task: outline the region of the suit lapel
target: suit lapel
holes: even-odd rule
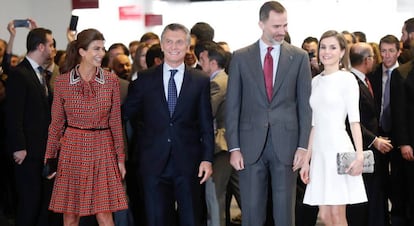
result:
[[[277,92],[280,88],[284,80],[288,75],[289,70],[291,63],[292,65],[293,58],[288,44],[285,43],[280,46],[280,52],[278,66],[276,74],[275,79],[273,90],[272,100],[273,100]]]
[[[257,42],[249,47],[248,52],[251,52],[247,55],[252,56],[256,56],[255,58],[246,60],[249,66],[248,67],[251,71],[249,74],[253,75],[253,79],[256,83],[258,87],[258,89],[263,99],[267,101],[267,97],[264,78],[263,66],[261,61],[260,50],[259,41],[257,41]]]
[[[29,78],[35,85],[41,94],[43,98],[44,98],[47,103],[48,99],[46,95],[45,90],[40,81],[37,75],[35,70],[32,67],[29,61],[25,58],[22,62],[25,66],[25,68],[28,72],[27,75],[31,74],[30,75]]]
[[[159,100],[161,100],[161,106],[165,106],[163,107],[165,114],[169,116],[170,113],[169,112],[168,103],[166,98],[166,94],[164,89],[163,76],[163,64],[162,64],[155,68],[154,75],[153,74],[155,81],[155,89],[158,90],[154,93],[160,94]]]
[[[190,71],[186,68],[184,72],[183,82],[181,88],[177,101],[175,109],[173,115],[174,118],[179,111],[180,111],[182,107],[180,107],[185,105],[184,98],[184,97],[189,96],[191,96],[191,94],[189,94],[191,87],[191,80]],[[168,109],[168,103],[167,105],[167,111]],[[197,68],[196,70],[198,70]]]

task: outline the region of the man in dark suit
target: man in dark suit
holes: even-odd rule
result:
[[[311,75],[308,54],[303,50],[283,41],[287,31],[287,11],[279,2],[271,1],[263,4],[260,10],[260,18],[259,25],[263,32],[261,37],[256,43],[236,51],[233,55],[229,70],[229,79],[226,100],[226,135],[229,149],[231,153],[230,160],[232,166],[239,171],[242,209],[242,224],[248,226],[263,226],[266,219],[266,205],[269,191],[272,195],[273,217],[276,225],[295,225],[294,220],[295,194],[297,173],[295,171],[301,166],[306,153],[311,125],[311,110],[309,104],[309,100],[311,88]]]
[[[210,81],[208,76],[201,71],[189,68],[184,63],[184,57],[190,46],[190,35],[187,28],[179,24],[171,24],[166,26],[161,35],[161,46],[164,53],[164,64],[139,73],[137,80],[131,83],[126,101],[123,110],[125,121],[135,116],[138,123],[137,134],[135,138],[137,142],[136,156],[139,169],[138,172],[143,182],[145,205],[148,226],[165,226],[174,225],[176,216],[175,203],[178,211],[179,225],[200,226],[201,186],[212,174],[212,165],[214,146],[214,140],[213,121],[210,100]]]
[[[379,43],[380,50],[383,61],[376,68],[373,72],[368,75],[372,85],[377,113],[377,117],[379,120],[379,135],[383,137],[388,137],[392,142],[394,139],[391,131],[392,123],[391,118],[389,97],[390,93],[389,84],[392,75],[392,71],[399,66],[398,58],[400,55],[400,43],[397,37],[391,35],[387,35],[382,37]],[[379,186],[386,189],[386,198],[389,198],[391,203],[391,219],[392,225],[405,225],[398,222],[403,221],[405,199],[404,190],[404,174],[403,159],[400,152],[396,147],[389,152],[380,152],[384,155],[379,155],[376,157],[380,158],[376,163],[376,165],[382,164],[387,168],[381,172],[382,182]],[[386,221],[389,222],[388,205],[386,205],[387,214],[385,216]]]
[[[414,59],[412,59],[408,62],[401,65],[392,72],[390,87],[391,118],[392,124],[391,130],[394,140],[395,146],[398,147],[404,160],[403,161],[403,166],[406,173],[404,180],[404,188],[403,192],[406,203],[403,210],[403,218],[407,219],[406,224],[402,221],[399,225],[409,225],[414,225],[414,192],[413,194],[414,186],[414,153],[413,149],[414,145],[414,122],[413,118],[414,112]]]
[[[374,53],[371,45],[362,42],[351,45],[350,53],[351,71],[355,76],[359,85],[360,95],[359,102],[360,120],[363,139],[363,144],[364,150],[372,149],[374,153],[375,163],[375,169],[373,174],[363,174],[364,183],[368,199],[368,203],[356,204],[347,206],[347,217],[350,226],[382,226],[386,225],[387,201],[385,194],[384,179],[384,175],[388,168],[383,159],[383,153],[389,152],[392,148],[390,140],[378,136],[378,122],[377,113],[372,90],[372,86],[366,75],[372,71],[374,63]]]
[[[7,83],[6,117],[7,129],[7,141],[8,148],[13,157],[15,164],[15,174],[18,199],[16,226],[25,226],[48,225],[47,218],[47,209],[49,200],[45,196],[45,188],[42,179],[42,170],[47,139],[48,129],[50,121],[50,104],[48,101],[48,93],[49,89],[45,88],[46,82],[43,76],[42,69],[37,67],[44,65],[49,58],[52,51],[54,50],[52,32],[49,30],[41,28],[35,28],[28,33],[27,40],[27,54],[24,60],[15,68],[11,70]]]

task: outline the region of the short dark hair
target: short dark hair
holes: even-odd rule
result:
[[[149,49],[147,50],[146,57],[146,63],[148,68],[151,68],[155,63],[155,58],[159,58],[162,60],[164,59],[164,55],[161,48],[160,44],[153,44],[155,45],[151,45]]]
[[[364,32],[360,31],[356,31],[354,33],[353,31],[353,35],[360,41],[358,42],[367,42],[366,35]]]
[[[203,22],[199,22],[194,25],[193,26],[190,31],[190,34],[195,36],[196,37],[198,41],[213,41],[214,37],[214,29],[207,23]]]
[[[218,66],[223,69],[226,68],[227,64],[227,57],[226,53],[223,48],[216,43],[212,42],[210,43],[205,45],[206,49],[205,49],[208,53],[208,57],[210,61],[213,60],[215,60],[216,61]]]
[[[266,21],[269,17],[269,15],[271,11],[275,11],[277,13],[282,13],[286,12],[286,10],[282,4],[276,1],[267,1],[269,2],[265,2],[261,7],[259,13],[259,17],[260,21]]]
[[[52,35],[52,31],[48,29],[42,28],[35,28],[30,31],[27,36],[26,46],[27,50],[28,53],[36,50],[40,44],[46,44],[47,42],[47,38],[45,37],[49,34],[50,35]]]
[[[152,32],[147,32],[143,34],[140,39],[140,42],[145,42],[152,39],[156,39],[159,40],[159,36],[156,34]]]
[[[381,46],[382,43],[393,44],[394,44],[397,50],[400,50],[400,42],[398,38],[396,36],[392,35],[388,34],[390,35],[387,35],[381,38],[380,41],[379,45]]]
[[[405,26],[405,28],[408,34],[409,33],[414,32],[414,18],[411,18],[409,19],[404,22]]]
[[[128,48],[122,43],[115,43],[113,44],[109,47],[108,52],[112,50],[120,47],[122,48],[125,55],[129,56],[130,53],[129,52]]]

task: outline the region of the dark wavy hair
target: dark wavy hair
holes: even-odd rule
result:
[[[104,37],[102,33],[95,29],[86,29],[81,32],[77,35],[77,39],[69,43],[66,50],[66,57],[65,62],[62,69],[61,70],[62,73],[65,73],[69,71],[73,68],[78,64],[80,63],[81,59],[81,57],[79,53],[79,49],[83,48],[81,49],[87,50],[91,42],[98,40],[100,40],[105,41]]]

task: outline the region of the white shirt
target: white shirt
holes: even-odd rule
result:
[[[168,100],[168,84],[170,77],[171,73],[170,70],[172,69],[176,69],[178,70],[176,74],[174,76],[174,80],[176,85],[177,91],[177,98],[179,97],[180,91],[182,86],[185,68],[184,62],[176,68],[171,67],[166,63],[164,63],[163,66],[163,82],[165,95],[167,102]]]

